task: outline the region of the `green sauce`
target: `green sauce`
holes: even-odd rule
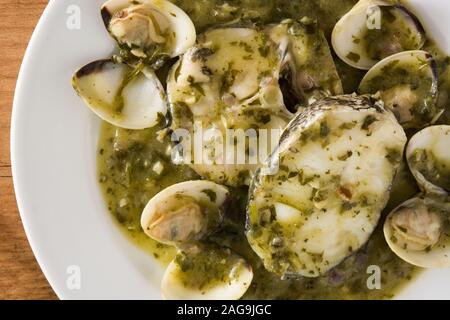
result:
[[[230,249],[224,249],[212,244],[206,244],[194,249],[188,249],[189,253],[179,252],[176,256],[174,261],[181,271],[178,275],[178,277],[186,288],[195,288],[203,292],[222,283],[228,283],[234,280],[237,274],[233,274],[233,269],[238,269],[244,266],[245,262],[239,257],[232,253]]]
[[[390,299],[418,273],[419,269],[401,260],[388,248],[380,227],[375,232],[365,247],[350,257],[326,275],[312,279],[307,278],[283,280],[265,270],[261,261],[251,249],[244,234],[245,216],[245,208],[247,200],[247,188],[232,189],[235,203],[233,208],[228,214],[221,229],[209,240],[229,247],[246,259],[252,266],[254,273],[253,282],[244,299]],[[134,242],[154,256],[165,265],[176,256],[173,248],[158,244],[145,235],[140,226],[141,213],[148,200],[161,190],[176,183],[199,178],[189,167],[172,165],[167,147],[171,144],[168,137],[161,142],[156,139],[157,131],[162,128],[133,131],[116,128],[105,123],[101,130],[98,148],[98,176],[108,209],[123,230]],[[299,19],[307,16],[318,20],[328,39],[335,24],[357,1],[353,0],[294,0],[207,0],[185,1],[177,0],[173,1],[187,12],[196,25],[198,32],[220,23],[236,22],[241,18],[262,23],[277,22],[285,18]],[[408,199],[417,191],[414,181],[405,166],[397,177],[388,207],[385,212]],[[440,98],[440,103],[447,104],[450,87],[449,59],[442,55],[433,43],[428,42],[426,48],[436,55],[442,80],[439,86],[446,91]],[[346,93],[355,91],[364,73],[349,67],[339,60],[335,59]],[[366,283],[369,276],[366,269],[371,265],[378,265],[381,270],[381,290],[368,290]],[[450,116],[444,116],[442,122],[450,124]]]
[[[418,36],[415,30],[411,30],[411,23],[405,23],[405,20],[398,16],[397,10],[392,7],[380,7],[381,15],[380,28],[368,29],[366,35],[360,39],[355,39],[355,41],[360,40],[365,47],[371,59],[378,61],[394,53],[402,51],[415,50],[422,46],[424,40],[422,36]]]
[[[142,211],[149,200],[161,190],[174,184],[187,180],[198,179],[197,175],[189,168],[172,164],[166,147],[170,145],[168,139],[160,143],[156,138],[158,128],[143,130],[128,130],[117,128],[104,122],[101,131],[98,148],[98,178],[109,210],[125,232],[139,245],[165,263],[169,263],[175,252],[173,248],[159,244],[146,236],[141,229],[140,220]]]
[[[436,95],[433,89],[434,83],[434,75],[432,71],[432,65],[427,61],[423,61],[421,57],[416,57],[408,62],[397,59],[393,60],[382,68],[379,74],[368,79],[360,86],[359,91],[362,94],[373,94],[380,92],[381,97],[384,102],[386,107],[392,111],[403,126],[409,128],[421,128],[430,123],[442,112],[442,108],[437,108],[436,103]]]

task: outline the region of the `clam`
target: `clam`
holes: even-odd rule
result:
[[[421,196],[408,200],[390,213],[387,218],[384,225],[384,234],[387,242],[392,251],[403,260],[414,265],[425,268],[445,268],[450,267],[450,199],[445,197],[436,197]]]
[[[147,235],[160,243],[178,246],[186,243],[193,242],[204,239],[208,235],[219,227],[226,209],[230,195],[227,188],[209,181],[199,180],[197,181],[189,181],[176,184],[164,189],[150,200],[144,209],[141,218],[141,224],[142,228]]]
[[[298,114],[290,123],[283,133],[278,147],[269,159],[269,167],[278,169],[271,172],[261,170],[257,172],[250,189],[247,216],[246,234],[250,245],[262,260],[266,269],[283,277],[317,277],[326,273],[362,247],[368,240],[378,223],[382,209],[386,206],[395,174],[400,165],[406,140],[404,131],[390,111],[384,109],[382,103],[367,96],[350,95],[324,98]]]
[[[419,50],[402,52],[388,57],[378,63],[370,69],[361,82],[359,92],[363,94],[374,94],[378,92],[386,107],[394,112],[399,122],[406,128],[420,129],[433,123],[441,116],[445,110],[437,106],[438,86],[438,79],[436,62],[431,55],[427,52]]]
[[[161,286],[163,298],[171,300],[236,300],[241,298],[245,293],[252,282],[253,274],[251,266],[241,257],[227,248],[211,244],[196,244],[179,251],[175,258],[169,265],[164,275]]]
[[[386,1],[374,0],[360,0],[347,14],[342,17],[335,27],[332,34],[332,44],[335,51],[339,58],[351,66],[363,70],[368,70],[379,61],[393,54],[405,51],[421,49],[424,45],[426,40],[424,29],[420,22],[415,15],[403,6],[398,4],[392,4]]]
[[[156,126],[165,115],[167,111],[167,105],[164,90],[159,80],[152,70],[143,67],[133,68],[125,64],[118,63],[111,59],[105,59],[92,62],[78,70],[73,77],[72,82],[74,89],[90,109],[103,120],[118,127],[129,129],[143,129]]]
[[[232,300],[241,298],[250,286],[253,276],[252,268],[245,260],[229,249],[218,245],[206,242],[206,238],[219,227],[223,219],[230,198],[230,194],[227,188],[210,181],[199,180],[179,183],[165,189],[152,198],[144,209],[141,218],[141,225],[145,233],[154,240],[164,244],[176,246],[179,250],[176,256],[167,268],[161,284],[162,294],[165,299],[176,300],[206,300]]]
[[[193,23],[187,14],[181,9],[172,3],[166,0],[109,0],[101,7],[101,12],[104,23],[109,32],[118,43],[120,47],[130,52],[134,57],[152,61],[156,58],[163,56],[174,57],[181,55],[189,48],[194,45],[196,38],[196,31]]]
[[[422,190],[426,192],[431,193],[446,195],[450,192],[450,126],[446,125],[439,125],[426,128],[414,135],[409,142],[406,151],[406,156],[410,169]]]

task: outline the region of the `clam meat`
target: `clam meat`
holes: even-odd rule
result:
[[[430,197],[422,195],[407,201],[391,212],[387,218],[384,225],[384,234],[387,242],[392,251],[402,259],[411,264],[425,268],[446,268],[450,267],[450,201],[449,197]]]
[[[377,0],[360,0],[347,14],[343,16],[335,26],[332,35],[332,44],[335,51],[339,58],[351,66],[363,70],[368,70],[379,61],[391,55],[404,51],[421,49],[424,45],[426,40],[425,31],[422,25],[418,19],[413,13],[403,6],[399,4],[393,4],[387,1]]]
[[[104,23],[111,36],[118,42],[119,47],[130,53],[134,57],[141,59],[148,62],[155,62],[158,58],[165,57],[175,57],[181,55],[189,48],[195,44],[196,36],[196,31],[193,23],[187,14],[181,9],[169,1],[165,0],[109,0],[101,7],[101,12]]]
[[[359,91],[362,94],[372,94],[379,93],[381,98],[384,102],[386,107],[392,111],[405,129],[420,129],[433,123],[441,116],[444,111],[442,107],[437,107],[438,87],[438,79],[436,62],[428,52],[417,50],[415,51],[407,51],[396,54],[384,59],[371,68],[363,79],[360,84]]]
[[[170,245],[179,246],[188,243],[202,240],[219,227],[222,221],[230,199],[230,194],[227,188],[209,181],[199,180],[197,181],[188,181],[173,185],[163,190],[152,198],[145,207],[141,216],[141,224],[142,228],[147,235],[158,242]]]

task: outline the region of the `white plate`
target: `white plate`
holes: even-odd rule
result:
[[[14,182],[18,205],[28,238],[38,262],[57,295],[63,299],[160,299],[159,287],[163,270],[151,257],[132,244],[118,229],[105,207],[96,179],[96,146],[99,127],[99,121],[82,103],[71,87],[71,77],[74,70],[93,60],[110,55],[114,45],[104,28],[99,13],[99,9],[104,0],[51,0],[34,33],[23,62],[16,90],[12,120],[11,148]],[[421,11],[420,17],[424,20],[431,34],[435,35],[445,50],[450,53],[450,2],[443,0],[411,0]],[[450,298],[450,269],[427,271],[400,293],[398,298],[437,299]],[[78,13],[81,19],[81,29],[68,28],[75,26],[70,18]],[[79,270],[81,276],[78,289],[76,278]]]

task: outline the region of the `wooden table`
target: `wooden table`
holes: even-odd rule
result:
[[[0,56],[2,60],[0,64],[0,299],[53,299],[57,298],[40,269],[31,250],[24,232],[17,208],[11,175],[11,168],[9,148],[10,122],[13,97],[18,71],[28,42],[36,24],[48,1],[49,0],[0,0]]]

